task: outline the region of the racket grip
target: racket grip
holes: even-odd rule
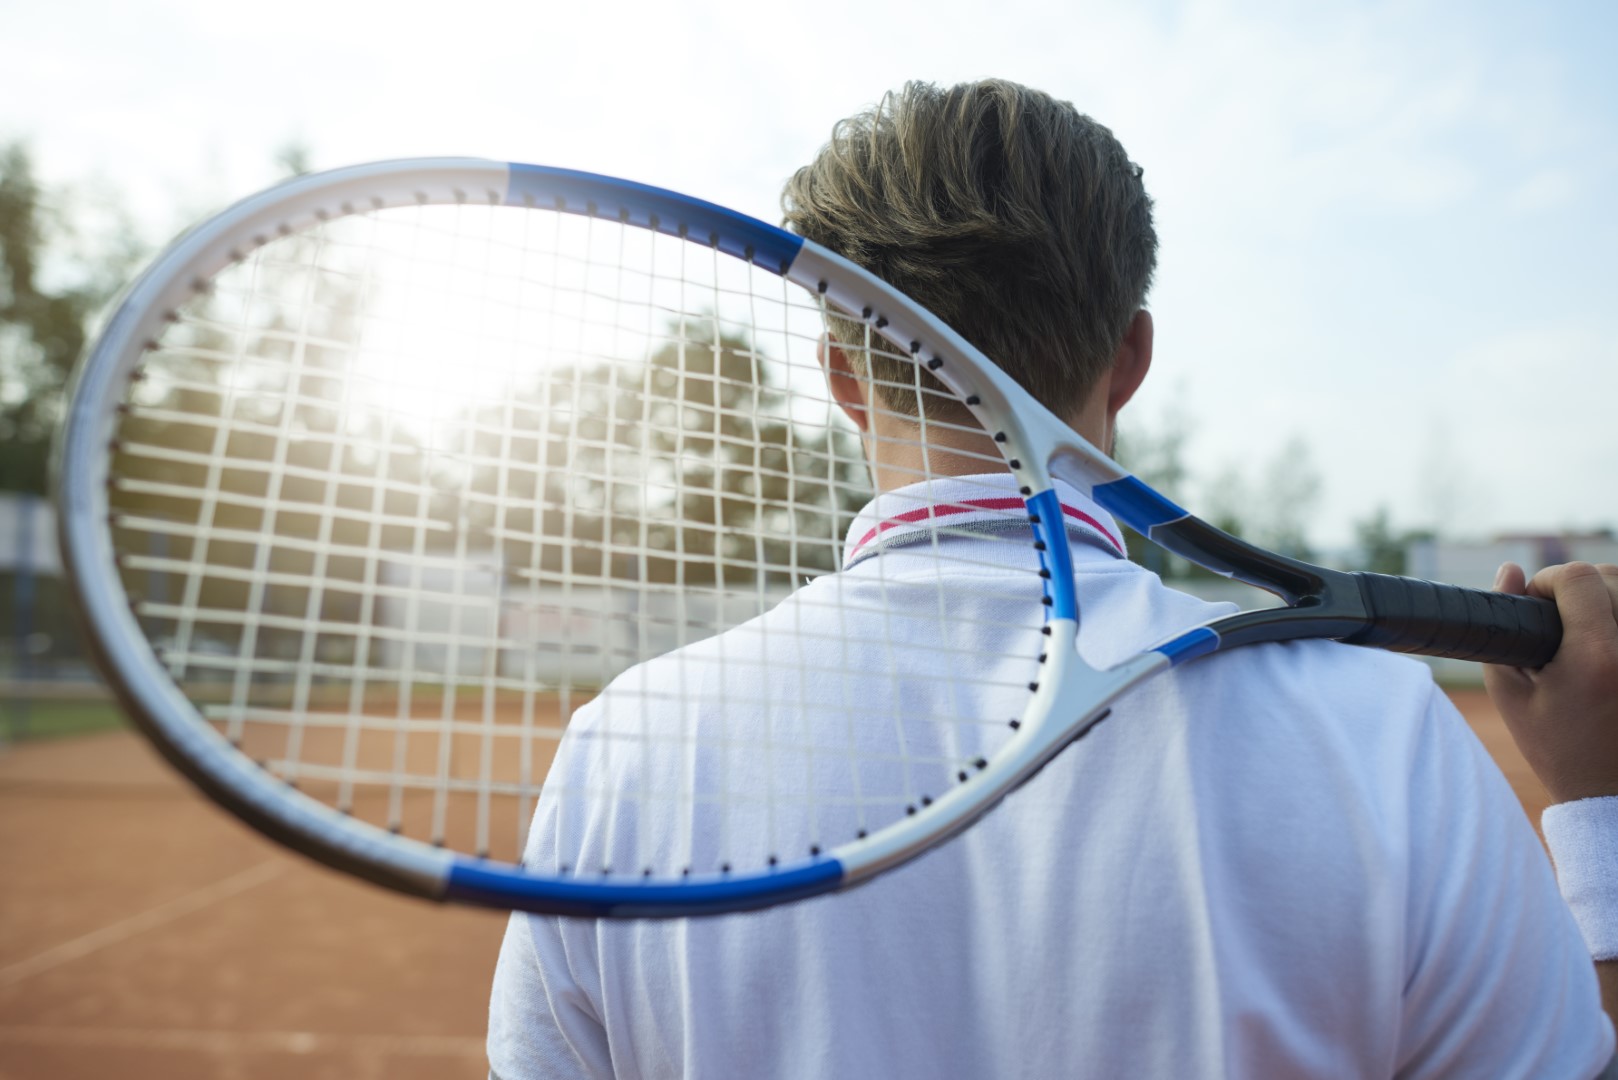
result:
[[[1355,573],[1369,625],[1342,640],[1396,651],[1529,668],[1543,667],[1555,654],[1561,641],[1562,625],[1554,602],[1409,578],[1369,573]]]

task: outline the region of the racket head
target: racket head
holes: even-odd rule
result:
[[[1073,434],[946,326],[859,267],[765,223],[657,188],[566,170],[459,158],[380,163],[299,178],[248,199],[185,234],[130,287],[79,372],[57,454],[63,555],[98,658],[130,714],[167,757],[214,799],[267,834],[332,865],[413,894],[536,911],[605,916],[680,915],[746,909],[856,884],[959,831],[1040,767],[1118,688],[1161,665],[1161,656],[1104,676],[1084,668],[1073,647],[1076,612],[1067,537],[1047,461]],[[834,592],[857,455],[832,448],[853,439],[826,393],[816,324],[829,308],[866,328],[860,348],[894,349],[940,380],[936,398],[953,397],[988,434],[1019,507],[979,512],[971,523],[1022,549],[1018,649],[1028,688],[1007,715],[954,717],[980,731],[922,778],[907,771],[879,803],[739,860],[719,854],[693,866],[692,851],[634,852],[619,868],[521,865],[522,824],[494,839],[495,803],[514,824],[531,812],[549,764],[532,748],[564,737],[572,710],[638,663],[703,642],[776,608],[797,573]],[[508,383],[484,382],[470,359],[453,369],[474,387],[456,406],[387,397],[393,361],[445,346],[468,321],[523,308],[523,285],[588,298],[603,269],[638,281],[637,312],[712,322],[706,333],[645,327],[631,359],[590,346],[566,350],[577,394],[581,358],[611,356],[615,378],[635,366],[643,385],[613,400],[650,410],[654,377],[711,383],[708,399],[685,402],[709,420],[740,411],[756,450],[765,419],[788,431],[765,449],[786,454],[799,426],[819,434],[822,490],[785,508],[813,523],[741,531],[752,545],[785,544],[792,554],[760,558],[741,589],[707,590],[708,613],[685,635],[635,642],[584,680],[534,668],[547,643],[495,611],[491,647],[450,658],[458,641],[418,611],[434,602],[464,621],[479,590],[526,590],[527,618],[601,612],[603,590],[651,595],[670,583],[643,542],[622,565],[598,536],[591,570],[555,569],[520,543],[530,574],[509,565],[510,533],[546,529],[522,501],[546,503],[535,473],[579,471],[578,447],[559,469],[537,428],[558,408],[582,418],[584,407],[534,391],[525,422],[513,424]],[[500,534],[505,555],[471,582],[464,535],[451,600],[435,596],[423,526],[456,522],[400,508],[456,492],[472,503],[493,475],[481,535]],[[534,229],[584,230],[584,238],[542,253],[584,260],[583,278],[546,277],[532,264]],[[455,267],[412,292],[366,261],[386,256],[413,268]],[[461,466],[435,478],[426,465],[378,484],[376,462],[411,455]],[[710,358],[656,372],[654,342],[703,345]],[[629,486],[640,528],[675,527],[644,484]],[[585,580],[596,595],[563,612],[533,592]],[[471,291],[423,330],[410,298]],[[712,306],[669,301],[668,282],[689,287],[700,256]],[[767,324],[799,357],[771,357],[759,338]],[[515,448],[545,464],[511,487]],[[785,365],[771,397],[756,388],[765,361]],[[659,274],[659,242],[679,251],[682,270]],[[951,528],[920,507],[933,550]],[[299,742],[290,766],[265,748],[281,738]],[[633,745],[634,710],[626,704],[616,738]],[[900,743],[913,716],[881,716]],[[649,244],[634,260],[612,255],[612,245]],[[356,467],[351,451],[370,439],[373,460]],[[425,790],[430,809],[414,820],[409,803]],[[696,787],[661,805],[704,801]],[[521,744],[516,766],[492,747]],[[756,452],[751,483],[770,482]],[[416,595],[416,622],[396,613]],[[721,400],[726,382],[755,385]],[[141,595],[156,575],[169,593]],[[419,337],[386,334],[391,319]],[[325,753],[324,771],[298,756]],[[366,346],[373,322],[385,345]],[[336,288],[338,301],[307,302]]]

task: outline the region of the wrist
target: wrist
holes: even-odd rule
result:
[[[1618,959],[1618,796],[1597,796],[1553,804],[1542,815],[1541,824],[1555,868],[1560,891],[1571,910],[1593,958],[1602,961]]]
[[[1618,783],[1610,780],[1583,781],[1576,780],[1553,783],[1547,783],[1542,780],[1553,805],[1566,804],[1595,799],[1618,797]]]

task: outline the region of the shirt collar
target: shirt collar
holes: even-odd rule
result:
[[[933,479],[879,494],[854,518],[844,542],[844,570],[881,551],[930,539],[935,530],[989,534],[1027,528],[1027,510],[1014,476],[1008,472]],[[1057,480],[1055,484],[1070,542],[1102,551],[1115,558],[1127,557],[1119,528],[1111,515],[1070,485]]]

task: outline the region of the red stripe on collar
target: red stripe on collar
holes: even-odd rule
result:
[[[1016,497],[1004,497],[968,500],[920,508],[895,515],[882,521],[866,533],[852,548],[845,559],[845,565],[856,558],[865,545],[882,533],[900,525],[982,510],[1012,510],[1024,508],[1026,504],[1023,499]],[[1120,556],[1128,556],[1121,540],[1113,535],[1093,516],[1064,503],[1062,509],[1064,516],[1077,520],[1093,528],[1111,544]]]

